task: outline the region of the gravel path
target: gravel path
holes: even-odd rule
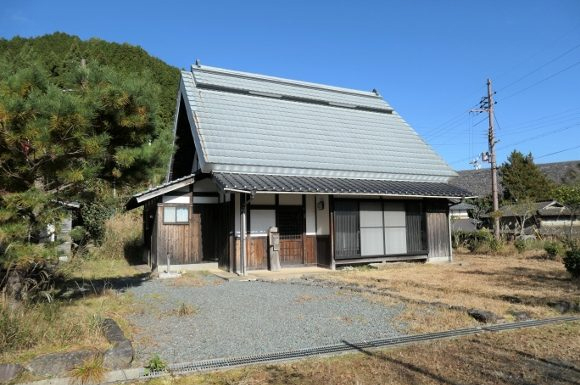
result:
[[[343,341],[354,342],[398,335],[403,326],[395,318],[403,309],[403,304],[388,306],[370,302],[360,295],[335,289],[302,285],[296,282],[225,282],[213,277],[206,277],[207,285],[199,287],[174,285],[170,280],[153,280],[127,290],[144,309],[131,316],[128,320],[138,328],[133,338],[136,353],[135,364],[145,364],[156,352],[163,359],[173,363],[274,352],[319,346]],[[192,315],[179,316],[175,313],[182,303],[196,310]]]

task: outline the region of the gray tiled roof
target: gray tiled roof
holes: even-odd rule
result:
[[[224,190],[250,192],[287,192],[333,194],[337,195],[348,194],[365,194],[393,196],[434,197],[457,198],[472,196],[468,191],[445,183],[431,182],[390,181],[382,180],[354,179],[313,177],[268,175],[214,173],[213,177],[217,184]]]
[[[132,196],[125,206],[126,209],[129,210],[139,206],[143,204],[144,202],[162,195],[169,192],[176,190],[194,183],[195,179],[195,175],[189,175],[154,187],[153,187],[145,191],[140,192]]]
[[[202,172],[227,172],[400,180],[445,182],[456,174],[430,146],[378,95],[372,92],[366,92],[201,66],[193,66],[191,71],[182,71],[182,93],[186,99],[188,114],[196,127],[194,138],[200,152]]]
[[[490,169],[482,169],[478,170],[466,170],[458,171],[458,177],[449,182],[456,186],[461,187],[473,192],[479,196],[491,195],[491,173]],[[538,168],[551,180],[556,183],[561,183],[565,181],[574,180],[580,181],[580,160],[575,161],[559,162],[551,163],[537,164]],[[501,173],[498,173],[499,190],[500,196],[502,192],[501,179]]]

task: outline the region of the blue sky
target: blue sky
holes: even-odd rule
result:
[[[198,57],[203,64],[365,90],[378,89],[388,102],[456,169],[470,169],[469,161],[486,149],[487,122],[484,115],[469,112],[486,92],[485,81],[490,76],[496,90],[498,161],[502,162],[513,149],[532,153],[538,163],[580,159],[580,0],[493,0],[485,2],[449,0],[327,1],[122,1],[99,0],[94,2],[3,0],[0,6],[0,36],[6,38],[18,35],[27,37],[60,31],[86,38],[92,37],[138,45],[171,65],[187,69]]]

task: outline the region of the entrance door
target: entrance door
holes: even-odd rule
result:
[[[277,213],[278,217],[277,220],[280,237],[280,259],[281,265],[300,265],[304,264],[303,248],[303,235],[304,219],[302,206],[279,206]]]

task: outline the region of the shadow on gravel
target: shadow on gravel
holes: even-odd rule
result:
[[[151,280],[151,272],[145,272],[143,273],[139,273],[132,276],[124,277],[114,277],[90,280],[80,279],[72,279],[63,281],[60,285],[60,289],[55,298],[72,300],[94,295],[97,296],[102,294],[107,290],[114,290],[122,292],[126,291],[128,288],[140,286],[145,282]]]

